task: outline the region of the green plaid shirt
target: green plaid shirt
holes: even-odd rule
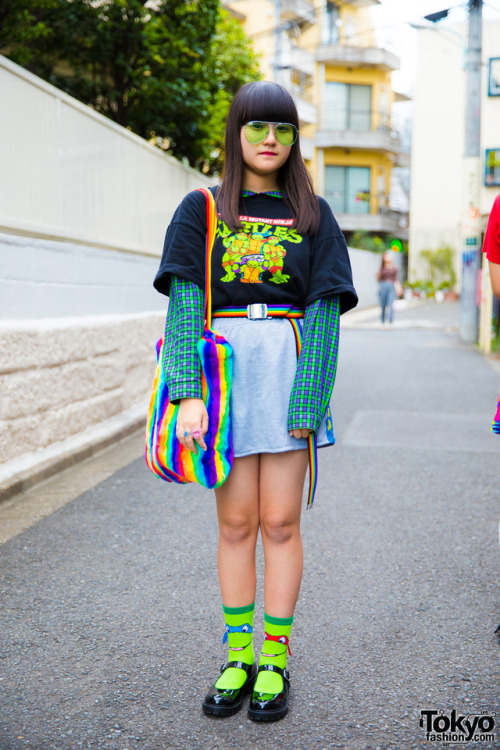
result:
[[[306,428],[317,431],[328,407],[334,384],[337,365],[339,337],[339,296],[332,296],[317,300],[306,308],[303,324],[303,341],[291,396],[288,417],[288,430]],[[201,398],[201,370],[196,345],[203,332],[204,304],[204,293],[195,283],[173,275],[170,288],[168,311],[165,328],[164,369],[171,400],[176,401],[182,398]]]

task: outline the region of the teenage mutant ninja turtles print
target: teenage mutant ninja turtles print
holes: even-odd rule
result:
[[[262,284],[265,280],[276,284],[283,284],[289,281],[291,275],[284,272],[284,267],[287,251],[283,242],[301,243],[303,239],[290,225],[290,219],[272,220],[264,218],[241,216],[242,231],[233,233],[221,219],[218,223],[217,236],[221,238],[223,246],[226,250],[222,258],[222,264],[223,274],[219,280],[228,283],[236,279],[245,284]]]
[[[296,228],[296,222],[284,197],[279,193],[250,193],[246,190],[239,201],[239,227],[230,228],[220,215],[211,260],[212,309],[260,303],[303,308],[320,297],[339,294],[342,312],[356,304],[356,299],[345,241],[326,201],[319,197],[320,225],[316,234],[300,234]],[[155,280],[155,288],[168,295],[170,275],[177,275],[193,281],[203,290],[205,285],[205,251],[207,224],[206,214],[207,208],[205,196],[200,191],[192,191],[184,199],[175,212],[166,234],[161,264]],[[217,188],[210,188],[215,195]]]

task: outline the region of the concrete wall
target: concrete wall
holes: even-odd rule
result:
[[[2,93],[2,116],[0,120],[0,371],[0,474],[5,477],[10,466],[27,454],[42,455],[50,446],[79,435],[137,404],[139,415],[145,415],[155,362],[154,343],[162,332],[167,300],[152,289],[167,226],[178,203],[188,191],[212,182],[159,151],[153,146],[0,56],[0,89]]]
[[[29,452],[38,451],[81,432],[130,408],[140,402],[144,403],[144,424],[146,414],[147,398],[152,382],[155,361],[154,344],[164,328],[164,313],[146,314],[48,319],[37,321],[0,322],[0,445],[1,465]]]

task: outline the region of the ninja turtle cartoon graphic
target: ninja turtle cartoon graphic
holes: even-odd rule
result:
[[[261,231],[241,231],[235,234],[230,234],[226,226],[227,235],[223,236],[223,245],[226,249],[222,259],[222,266],[225,274],[220,280],[224,282],[230,282],[239,277],[240,283],[253,284],[263,283],[263,276],[266,271],[270,275],[265,279],[277,284],[286,283],[291,277],[283,272],[284,259],[287,251],[282,242],[286,238],[294,242],[301,241],[300,236],[291,232],[280,235],[272,233],[274,229],[268,225]]]
[[[275,283],[285,283],[289,280],[290,276],[282,273],[283,267],[283,260],[286,255],[286,249],[280,244],[280,238],[274,235],[272,235],[267,238],[267,242],[263,246],[262,251],[269,264],[269,270],[271,274],[271,278],[269,280]]]
[[[223,240],[223,245],[227,249],[222,259],[222,266],[226,273],[224,277],[220,281],[229,282],[235,279],[240,267],[242,257],[245,255],[248,249],[248,235],[244,232],[240,232],[235,235],[231,235]]]
[[[262,251],[262,247],[266,239],[266,235],[258,232],[255,232],[250,235],[248,246],[248,254],[241,259],[240,271],[241,271],[240,281],[244,283],[262,283],[262,273],[267,270],[269,265],[267,260]]]

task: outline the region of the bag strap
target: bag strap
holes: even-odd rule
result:
[[[217,215],[214,197],[211,191],[206,188],[198,188],[198,190],[204,194],[206,199],[207,231],[205,253],[205,303],[204,310],[205,326],[208,330],[211,326],[212,308],[211,281],[211,255],[215,238],[217,226]]]

